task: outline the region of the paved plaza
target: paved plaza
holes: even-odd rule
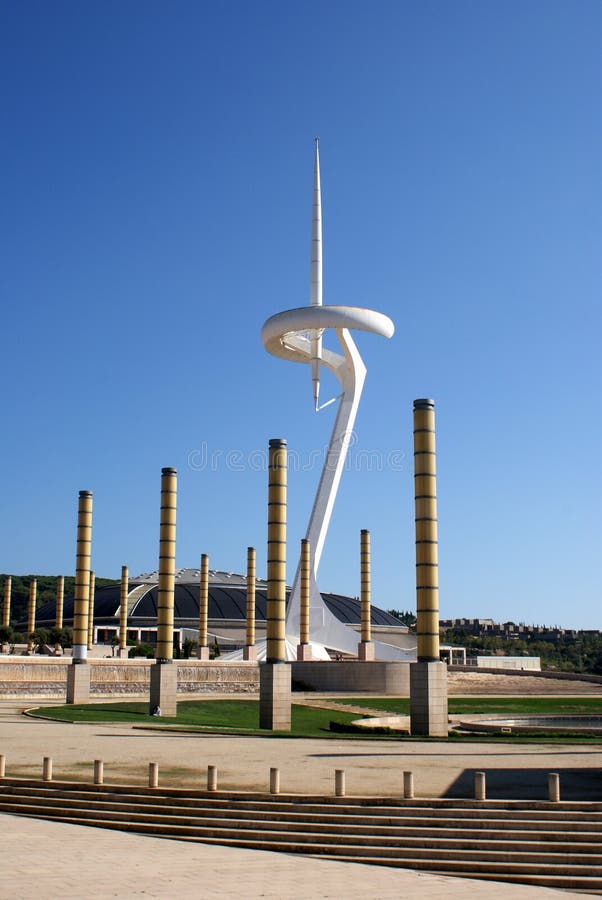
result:
[[[599,745],[457,744],[442,742],[377,742],[363,740],[268,738],[170,733],[140,730],[126,725],[74,725],[27,718],[18,712],[18,705],[4,702],[0,710],[0,752],[6,756],[6,775],[41,777],[42,756],[53,757],[55,779],[92,781],[93,759],[105,760],[105,782],[144,784],[150,760],[160,764],[160,784],[203,788],[207,764],[218,766],[219,787],[246,790],[266,790],[270,765],[281,768],[282,792],[332,794],[335,768],[346,769],[348,795],[400,796],[403,770],[414,771],[417,796],[470,796],[474,769],[487,770],[492,797],[544,798],[546,772],[560,771],[563,799],[602,799],[601,754]],[[221,897],[310,898],[474,897],[553,896],[549,889],[464,880],[400,870],[317,860],[283,854],[189,844],[92,828],[2,816],[4,872],[25,873],[35,858],[35,875],[27,878],[22,874],[3,879],[0,897],[121,897]]]

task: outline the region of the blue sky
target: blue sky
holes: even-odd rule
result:
[[[335,407],[313,414],[309,371],[266,355],[258,334],[267,316],[308,302],[313,136],[321,138],[324,233],[324,302],[373,307],[393,317],[395,338],[357,337],[368,371],[350,469],[343,479],[318,579],[322,589],[359,594],[359,529],[372,529],[374,601],[386,608],[415,608],[411,401],[428,395],[437,401],[441,614],[600,628],[600,381],[602,5],[597,0],[298,2],[9,2],[0,7],[1,121],[2,476],[1,569],[9,573],[73,573],[77,492],[89,488],[95,495],[93,566],[101,576],[117,576],[124,562],[134,574],[157,566],[160,468],[175,464],[180,472],[177,564],[191,567],[208,551],[212,567],[243,571],[247,544],[258,547],[258,571],[265,572],[266,473],[254,462],[271,437],[284,437],[302,462],[327,444]],[[289,473],[289,575],[291,579],[320,470]],[[383,461],[367,467],[363,453]],[[239,452],[233,467],[224,455]]]

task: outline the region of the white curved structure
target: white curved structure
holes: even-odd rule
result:
[[[366,369],[351,335],[350,330],[361,330],[389,338],[394,334],[394,324],[386,315],[366,308],[322,305],[322,264],[320,180],[317,138],[314,174],[314,204],[312,220],[311,287],[309,306],[278,313],[267,320],[262,329],[262,341],[267,351],[279,358],[311,365],[314,407],[319,410],[319,371],[322,364],[335,375],[341,386],[340,402],[306,534],[311,546],[310,641],[341,651],[356,653],[359,636],[333,616],[324,603],[317,586],[317,573],[357,413],[366,373]],[[300,610],[300,578],[297,570],[288,607],[286,624],[287,640],[298,643]],[[405,651],[393,646],[374,642],[376,657],[384,659],[415,659],[413,647]],[[333,329],[340,343],[342,354],[322,347],[322,336],[327,329]]]

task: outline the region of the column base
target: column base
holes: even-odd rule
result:
[[[439,662],[417,662],[410,664],[410,730],[412,735],[419,735],[435,737],[447,737],[448,730],[447,664]]]
[[[361,661],[373,661],[375,658],[375,653],[374,644],[370,641],[362,641],[358,643],[358,659]]]
[[[67,675],[67,683],[66,704],[80,704],[89,702],[90,692],[90,666],[85,662],[74,663],[69,664]]]
[[[298,644],[296,651],[297,655],[296,657],[297,661],[312,661],[313,659],[311,644]]]
[[[260,666],[260,687],[259,722],[260,728],[278,731],[290,731],[291,725],[291,666],[282,662],[280,663],[265,663]]]
[[[126,648],[119,648],[117,652],[117,658],[122,659],[128,659],[129,657],[129,650],[126,646]]]
[[[149,715],[153,715],[158,708],[160,717],[175,717],[177,713],[177,666],[172,661],[163,663],[155,663],[150,669]]]
[[[246,645],[243,649],[243,661],[257,661],[257,649],[255,645]]]
[[[9,647],[8,643],[5,643],[0,645],[0,653],[3,654],[8,654],[9,652]]]
[[[210,650],[208,646],[199,646],[196,651],[197,659],[203,661],[209,661],[210,657]]]

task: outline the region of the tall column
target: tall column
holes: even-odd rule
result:
[[[209,660],[209,653],[207,629],[208,617],[209,577],[209,558],[207,554],[201,554],[200,581],[199,608],[199,632],[197,654],[199,660]]]
[[[95,573],[90,571],[89,603],[88,608],[88,637],[87,644],[89,652],[93,646],[94,622],[95,590]]]
[[[121,571],[120,609],[119,638],[119,649],[118,654],[119,658],[128,658],[127,641],[128,596],[129,590],[129,574],[128,567],[123,565]]]
[[[7,575],[5,579],[4,586],[3,618],[3,627],[10,627],[11,598],[12,590],[12,576]]]
[[[55,616],[55,626],[58,630],[63,628],[64,589],[64,576],[61,575],[57,577],[56,605]],[[57,642],[55,645],[55,653],[62,653],[62,648],[61,644]]]
[[[8,628],[10,627],[10,613],[11,601],[12,579],[11,575],[6,575],[4,583],[4,596],[2,621],[3,627]],[[9,644],[6,642],[2,642],[0,646],[0,652],[4,653],[8,653],[9,649]]]
[[[93,500],[91,491],[80,491],[79,499],[77,535],[76,568],[74,594],[73,632],[73,659],[85,661],[87,657],[88,618],[92,524],[92,516]]]
[[[260,668],[260,728],[275,730],[290,730],[291,702],[291,669],[286,663],[285,629],[286,609],[286,513],[287,491],[287,445],[284,439],[274,439],[269,441],[268,491],[267,592],[267,634],[266,663]]]
[[[438,543],[437,522],[435,423],[434,403],[431,399],[414,400],[414,449],[415,495],[417,618],[417,662],[410,666],[410,710],[412,734],[436,736],[448,735],[447,685],[447,666],[439,661]]]
[[[374,645],[371,640],[371,557],[370,532],[366,529],[362,529],[360,536],[360,604],[361,638],[358,648],[358,658],[363,661],[370,661],[374,659]]]
[[[246,645],[243,649],[243,659],[246,661],[255,661],[257,657],[255,642],[255,611],[256,589],[256,552],[254,547],[248,547],[247,552],[246,598]]]
[[[29,587],[28,615],[27,638],[27,653],[29,654],[33,652],[34,648],[34,643],[31,636],[35,629],[36,606],[37,588],[37,579],[33,577]]]
[[[163,468],[161,480],[161,502],[159,564],[159,577],[157,597],[157,635],[156,662],[151,668],[149,708],[150,712],[164,716],[175,716],[177,712],[177,666],[173,665],[173,638],[175,579],[176,520],[177,498],[177,470],[173,468]]]
[[[77,534],[76,567],[74,595],[72,665],[68,668],[67,685],[67,704],[88,702],[90,689],[90,671],[87,664],[88,612],[89,599],[93,496],[91,491],[79,491]]]
[[[300,566],[300,604],[299,643],[297,647],[297,661],[310,661],[312,657],[310,638],[310,585],[311,563],[311,547],[309,539],[301,539]]]

